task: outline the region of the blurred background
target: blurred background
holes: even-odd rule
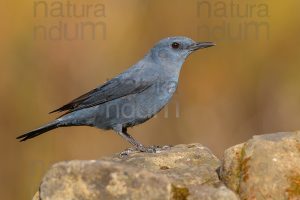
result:
[[[59,115],[47,115],[47,113],[120,73],[143,57],[156,42],[165,37],[179,35],[187,36],[199,41],[211,41],[218,43],[216,47],[199,51],[188,58],[182,69],[178,90],[171,103],[157,116],[146,123],[129,130],[132,135],[146,145],[157,145],[187,143],[201,143],[209,148],[220,158],[226,148],[244,141],[256,134],[284,131],[300,130],[300,37],[300,16],[299,11],[300,1],[234,0],[95,0],[46,0],[18,1],[0,2],[1,27],[0,48],[1,69],[0,78],[1,101],[0,106],[0,132],[1,136],[0,153],[1,158],[0,173],[0,199],[30,199],[37,190],[43,175],[52,164],[63,160],[82,159],[95,159],[121,151],[130,145],[111,131],[103,131],[88,127],[61,128],[24,143],[19,143],[14,137],[48,122]]]

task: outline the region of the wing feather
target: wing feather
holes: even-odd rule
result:
[[[155,83],[156,78],[153,76],[150,80],[146,81],[144,80],[140,80],[136,77],[132,79],[128,77],[124,79],[124,77],[121,78],[117,77],[107,82],[99,87],[92,90],[82,95],[68,103],[59,108],[49,113],[68,111],[65,114],[78,110],[91,107],[105,103],[119,98],[133,94],[139,93],[145,90],[151,86]]]

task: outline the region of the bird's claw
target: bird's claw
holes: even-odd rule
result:
[[[156,153],[156,150],[155,146],[152,146],[146,147],[140,144],[141,145],[136,146],[136,150],[141,152],[150,153]]]
[[[123,158],[128,156],[130,154],[136,152],[153,153],[158,153],[160,152],[171,148],[172,147],[168,145],[160,146],[155,145],[149,146],[147,147],[140,144],[140,145],[135,146],[134,148],[130,148],[126,149],[119,154],[119,157]]]
[[[158,153],[160,152],[171,148],[171,146],[166,145],[162,146],[154,145],[146,147],[142,145],[139,146],[135,148],[137,149],[137,150],[141,152],[152,153]]]
[[[119,157],[122,158],[126,157],[131,153],[135,152],[135,149],[133,148],[128,148],[126,149],[119,154]]]

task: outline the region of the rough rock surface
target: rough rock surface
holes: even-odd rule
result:
[[[34,199],[49,200],[56,200],[65,199],[80,200],[85,199],[92,200],[96,199],[137,200],[143,199],[144,200],[202,200],[235,200],[239,199],[233,192],[225,187],[220,181],[216,172],[220,165],[220,161],[205,147],[199,144],[190,144],[188,145],[178,145],[170,148],[166,148],[155,154],[132,152],[127,156],[121,157],[118,155],[102,158],[101,160],[83,161],[75,161],[61,162],[54,165],[46,174],[41,183],[39,193],[35,195]]]
[[[232,147],[225,151],[223,164],[220,173],[221,178],[227,186],[237,193],[241,199],[270,199],[274,200],[295,199],[300,199],[300,132],[289,132],[285,133],[280,133],[255,136],[250,140],[245,143]]]
[[[48,171],[43,179],[38,193],[34,196],[34,200],[70,200],[97,200],[101,199],[132,200],[221,200],[266,200],[283,200],[288,199],[295,200],[300,199],[300,132],[287,132],[255,136],[247,142],[231,147],[225,151],[222,164],[206,147],[199,144],[179,145],[169,148],[162,148],[159,152],[154,154],[148,153],[132,152],[123,157],[116,155],[92,161],[70,161],[57,163]]]

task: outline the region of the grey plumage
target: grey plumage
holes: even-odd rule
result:
[[[75,126],[91,126],[106,130],[112,129],[141,151],[147,151],[147,148],[132,138],[127,132],[127,128],[145,122],[162,109],[168,103],[176,89],[180,72],[182,65],[189,54],[198,49],[214,46],[212,42],[196,42],[186,37],[170,37],[160,41],[147,53],[145,57],[127,70],[104,84],[77,98],[65,105],[51,112],[65,112],[62,116],[50,123],[37,129],[17,137],[21,142],[30,139],[50,130],[60,127]]]

